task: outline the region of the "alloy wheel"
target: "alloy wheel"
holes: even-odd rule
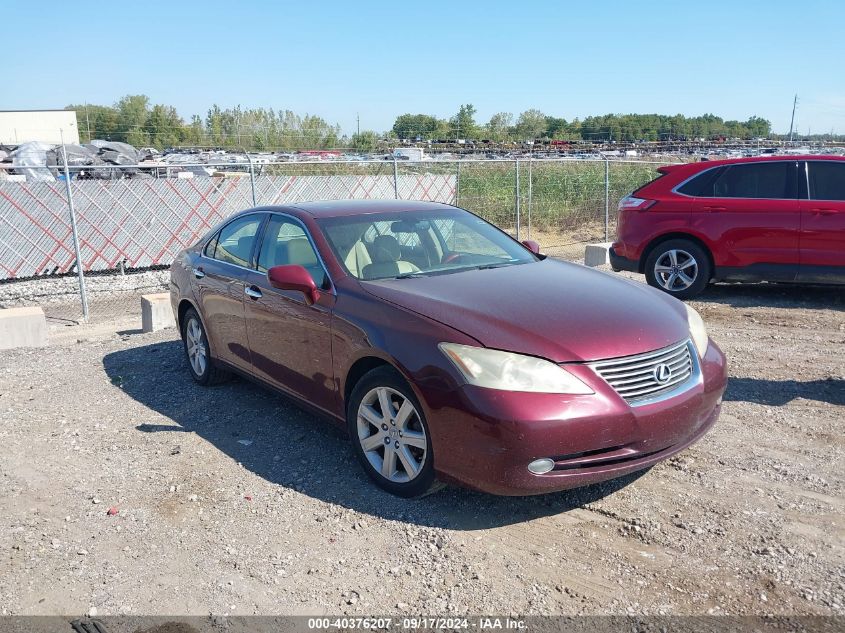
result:
[[[204,339],[201,325],[196,318],[190,318],[186,328],[186,346],[188,358],[193,370],[197,376],[203,376],[206,370],[207,364],[207,348]]]
[[[414,479],[422,472],[428,452],[426,432],[413,402],[398,391],[388,387],[377,387],[370,390],[363,398],[357,412],[357,436],[365,456],[376,472],[389,481],[399,483],[405,483]]]
[[[687,289],[693,285],[698,275],[699,269],[697,261],[689,252],[679,249],[671,249],[662,254],[656,261],[654,266],[655,278],[662,288],[671,292],[675,292]]]

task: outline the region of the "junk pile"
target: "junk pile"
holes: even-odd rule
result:
[[[231,173],[243,175],[253,168],[259,173],[263,165],[292,160],[294,155],[262,153],[248,155],[242,152],[185,148],[173,148],[162,152],[149,147],[139,149],[126,143],[100,140],[93,140],[85,145],[70,144],[64,145],[71,179],[96,179],[100,180],[162,178],[206,177]],[[14,146],[0,146],[0,181],[6,179],[31,182],[50,182],[64,178],[64,164],[61,145],[54,145],[33,141]]]
[[[97,179],[150,178],[150,174],[141,172],[136,166],[142,159],[141,153],[134,147],[125,143],[100,140],[93,140],[89,143],[84,145],[69,144],[64,146],[72,179]],[[24,175],[27,182],[51,182],[64,175],[64,162],[62,156],[62,147],[35,141],[22,144],[13,149],[0,148],[0,161],[6,169],[0,169],[0,179],[4,173]]]

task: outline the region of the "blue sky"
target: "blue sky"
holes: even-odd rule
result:
[[[770,119],[776,132],[788,131],[793,93],[799,93],[798,131],[845,133],[845,4],[842,0],[762,1],[757,0],[572,2],[436,0],[382,2],[189,0],[118,2],[6,0],[2,9],[4,62],[0,109],[56,108],[72,103],[111,104],[124,94],[146,93],[154,103],[174,104],[183,117],[205,113],[211,104],[272,107],[319,115],[353,133],[358,112],[362,129],[390,129],[396,115],[408,112],[451,116],[463,102],[475,104],[479,123],[501,110],[517,114],[532,107],[566,119],[609,113],[711,114],[743,120],[754,114]]]

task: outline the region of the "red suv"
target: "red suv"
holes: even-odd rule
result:
[[[619,202],[618,238],[609,251],[612,269],[644,273],[649,284],[682,299],[695,296],[711,281],[768,281],[845,284],[845,156],[780,156],[714,161],[659,167],[660,176]]]

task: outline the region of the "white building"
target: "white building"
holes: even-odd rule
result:
[[[31,141],[39,141],[51,144],[61,144],[63,135],[65,143],[79,144],[79,135],[75,111],[59,110],[22,110],[20,111],[0,111],[0,144],[9,145],[17,145]]]

